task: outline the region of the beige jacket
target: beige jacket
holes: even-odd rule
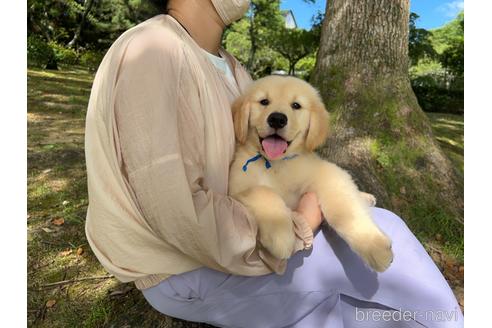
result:
[[[103,60],[95,77],[87,113],[85,145],[88,180],[89,202],[86,225],[86,234],[91,248],[103,266],[119,280],[125,282],[133,281],[140,290],[156,285],[167,277],[205,266],[225,272],[243,275],[260,275],[272,272],[284,273],[286,262],[274,258],[256,242],[257,225],[242,205],[227,195],[229,166],[234,154],[234,136],[230,105],[251,80],[248,74],[234,58],[221,49],[221,55],[227,58],[233,69],[237,85],[230,82],[209,60],[204,52],[171,16],[159,15],[127,31],[113,45]],[[312,232],[304,219],[293,213],[298,241],[297,250],[312,246]]]

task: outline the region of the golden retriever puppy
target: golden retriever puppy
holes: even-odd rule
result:
[[[307,192],[316,192],[323,215],[328,223],[370,267],[379,272],[386,270],[392,261],[391,241],[374,223],[370,215],[369,206],[375,204],[375,199],[372,195],[360,192],[349,174],[341,168],[318,157],[313,151],[325,142],[328,134],[328,114],[317,91],[309,84],[297,78],[281,76],[268,76],[253,83],[242,96],[235,101],[232,107],[235,132],[238,143],[234,160],[231,167],[229,192],[231,196],[240,201],[256,218],[259,229],[259,241],[270,253],[278,258],[287,258],[291,256],[295,242],[291,210],[296,208],[300,197]]]

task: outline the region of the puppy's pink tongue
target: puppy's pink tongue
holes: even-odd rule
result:
[[[277,136],[271,136],[262,140],[262,145],[265,152],[269,158],[270,159],[275,159],[279,157],[284,153],[288,146],[287,142],[283,139]]]

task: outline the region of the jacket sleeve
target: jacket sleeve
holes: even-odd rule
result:
[[[197,111],[186,107],[183,97],[199,97],[198,90],[194,95],[189,79],[193,77],[179,47],[167,47],[161,44],[149,44],[141,40],[134,40],[128,48],[121,64],[115,92],[115,107],[117,131],[120,141],[122,168],[140,210],[154,233],[181,252],[208,267],[221,271],[244,275],[259,275],[272,272],[283,273],[287,263],[273,257],[256,242],[257,226],[254,219],[241,204],[227,195],[219,194],[203,186],[205,162],[202,152],[204,146],[203,121]],[[304,219],[293,212],[295,231],[299,237],[295,251],[309,247],[312,242],[312,232]],[[184,84],[188,86],[186,95],[181,92]]]

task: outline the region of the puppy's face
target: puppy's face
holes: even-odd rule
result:
[[[242,96],[235,101],[232,107],[236,138],[242,144],[248,144],[258,150],[262,155],[271,160],[279,159],[304,150],[312,151],[325,142],[328,132],[328,114],[317,91],[310,85],[304,81],[294,77],[274,76],[269,76],[258,80],[251,85]]]

